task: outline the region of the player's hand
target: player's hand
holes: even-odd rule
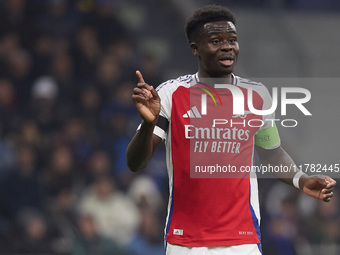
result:
[[[331,178],[327,176],[319,175],[315,175],[311,176],[308,176],[304,178],[302,178],[300,185],[304,193],[312,197],[328,202],[330,201],[334,194],[333,192],[336,185],[336,181]]]
[[[137,85],[134,89],[134,94],[133,92],[132,98],[138,111],[145,122],[150,123],[156,120],[157,119],[160,112],[161,107],[160,100],[158,94],[154,88],[146,83],[145,82],[142,75],[140,71],[136,71],[136,75],[138,79],[138,83]]]

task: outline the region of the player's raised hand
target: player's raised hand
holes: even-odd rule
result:
[[[154,88],[146,83],[145,82],[142,75],[140,71],[136,71],[136,75],[138,79],[138,83],[134,90],[132,97],[136,107],[144,121],[150,123],[156,120],[160,112],[161,107],[160,103],[160,99],[158,95],[158,94]]]
[[[302,179],[301,188],[303,192],[310,196],[317,198],[326,202],[330,201],[334,194],[333,192],[336,185],[336,181],[331,178],[327,176],[319,175],[312,175]]]

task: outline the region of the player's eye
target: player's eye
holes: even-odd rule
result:
[[[220,43],[220,40],[216,38],[217,39],[212,39],[211,43],[212,41],[212,44],[216,45]]]
[[[237,41],[236,38],[231,38],[230,40],[229,38],[229,43],[235,43]]]

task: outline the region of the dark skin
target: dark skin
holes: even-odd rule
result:
[[[237,40],[237,33],[234,24],[228,21],[208,22],[202,27],[198,37],[195,41],[190,44],[193,54],[198,58],[198,74],[200,79],[209,78],[223,78],[225,82],[232,84],[232,73],[238,57],[239,47]],[[162,140],[152,132],[157,122],[160,110],[160,99],[155,89],[144,81],[141,73],[137,71],[138,84],[134,90],[132,98],[143,120],[140,129],[132,139],[127,149],[126,155],[128,167],[133,171],[137,171],[146,167],[156,149]],[[327,176],[319,175],[310,176],[304,175],[299,179],[299,186],[304,193],[310,196],[324,201],[329,202],[334,195],[333,191],[336,183],[333,179]],[[275,149],[268,150],[257,146],[256,148],[262,164],[274,165],[283,165],[290,166],[295,164],[289,155],[285,152],[281,146]],[[277,173],[276,178],[285,183],[292,185],[295,172]]]

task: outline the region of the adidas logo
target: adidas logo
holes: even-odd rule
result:
[[[174,229],[173,232],[174,235],[183,235],[183,230],[181,229]]]
[[[183,118],[202,118],[202,117],[196,106],[194,106],[188,111],[183,116]]]

